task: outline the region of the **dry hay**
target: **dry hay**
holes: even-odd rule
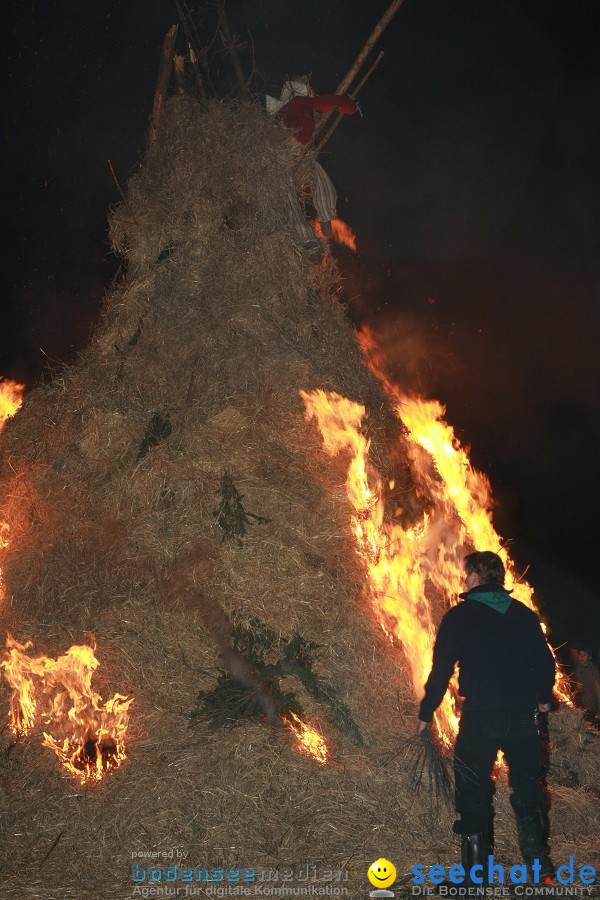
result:
[[[131,179],[127,200],[112,215],[110,231],[115,248],[127,258],[127,273],[108,298],[98,332],[75,366],[34,391],[4,433],[0,489],[1,516],[10,523],[10,548],[2,563],[9,599],[3,625],[51,656],[93,631],[99,642],[98,690],[104,697],[116,690],[135,695],[126,763],[98,786],[84,788],[60,771],[53,755],[39,748],[39,735],[13,744],[5,731],[0,748],[0,812],[3,827],[2,898],[119,899],[131,895],[131,851],[180,848],[193,866],[292,866],[307,863],[349,870],[349,897],[364,897],[369,862],[382,855],[395,861],[401,880],[415,862],[450,862],[456,855],[449,810],[416,801],[400,756],[387,767],[381,757],[411,733],[416,709],[405,664],[375,623],[362,589],[363,576],[348,529],[344,463],[325,456],[316,430],[305,422],[299,388],[335,390],[367,405],[374,454],[383,475],[410,491],[408,468],[391,446],[401,444],[401,429],[377,382],[366,369],[337,297],[339,285],[334,261],[315,267],[296,244],[285,223],[286,190],[294,162],[292,138],[250,103],[236,107],[177,98],[167,105],[161,134],[146,165]],[[364,739],[333,725],[332,710],[291,673],[281,678],[281,689],[295,693],[307,720],[322,730],[331,745],[334,763],[322,768],[293,749],[290,733],[253,720],[212,731],[206,719],[190,719],[199,692],[213,690],[220,665],[218,608],[225,611],[230,628],[267,627],[279,642],[274,655],[296,634],[317,646],[314,673],[333,688]],[[575,839],[589,862],[598,816],[590,748],[575,754],[579,734],[569,714],[560,714],[556,734],[561,762],[553,776],[562,847]],[[237,489],[248,517],[236,540],[225,541],[216,514],[225,475]],[[515,859],[517,850],[504,790],[499,790],[499,859]],[[186,557],[189,577],[197,592],[182,588],[180,561]]]

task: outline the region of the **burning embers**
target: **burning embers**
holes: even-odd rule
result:
[[[73,646],[63,655],[54,660],[46,656],[30,657],[27,652],[33,647],[31,640],[21,645],[8,634],[6,643],[7,649],[4,660],[0,663],[6,679],[13,689],[10,701],[9,726],[17,736],[24,736],[30,733],[37,721],[41,721],[48,730],[43,732],[43,745],[53,750],[65,768],[82,782],[99,781],[108,771],[119,766],[126,758],[124,740],[128,725],[128,711],[133,699],[116,693],[106,704],[92,688],[92,677],[99,664],[92,646]]]

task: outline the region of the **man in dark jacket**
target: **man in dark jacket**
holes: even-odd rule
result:
[[[509,783],[512,790],[511,801],[517,822],[521,851],[526,865],[539,859],[542,877],[553,873],[546,845],[547,823],[543,793],[540,785],[541,753],[537,722],[538,711],[549,712],[555,675],[555,663],[535,613],[518,601],[503,587],[505,572],[501,559],[493,552],[471,553],[465,560],[467,591],[460,595],[463,601],[449,610],[440,624],[433,654],[433,664],[419,712],[419,732],[427,727],[443,698],[456,663],[459,667],[459,693],[464,699],[455,751],[455,804],[460,817],[453,829],[461,834],[463,866],[468,874],[473,865],[483,865],[485,877],[491,836],[493,786],[491,776],[498,750],[502,750],[509,769]]]

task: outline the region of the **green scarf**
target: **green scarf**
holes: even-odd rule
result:
[[[475,587],[461,596],[483,603],[493,609],[503,614],[507,611],[512,601],[512,599],[509,592],[499,585],[488,584]]]

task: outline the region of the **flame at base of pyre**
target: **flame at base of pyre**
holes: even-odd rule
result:
[[[30,657],[27,652],[33,647],[31,640],[21,645],[8,634],[6,643],[7,651],[0,664],[6,679],[13,689],[10,701],[9,726],[17,736],[27,736],[39,720],[48,728],[43,733],[43,746],[50,748],[66,769],[83,783],[101,780],[107,772],[119,766],[126,758],[124,741],[129,719],[128,711],[133,699],[117,693],[105,703],[92,687],[92,677],[99,664],[92,646],[73,646],[63,655],[54,660],[46,656]]]

